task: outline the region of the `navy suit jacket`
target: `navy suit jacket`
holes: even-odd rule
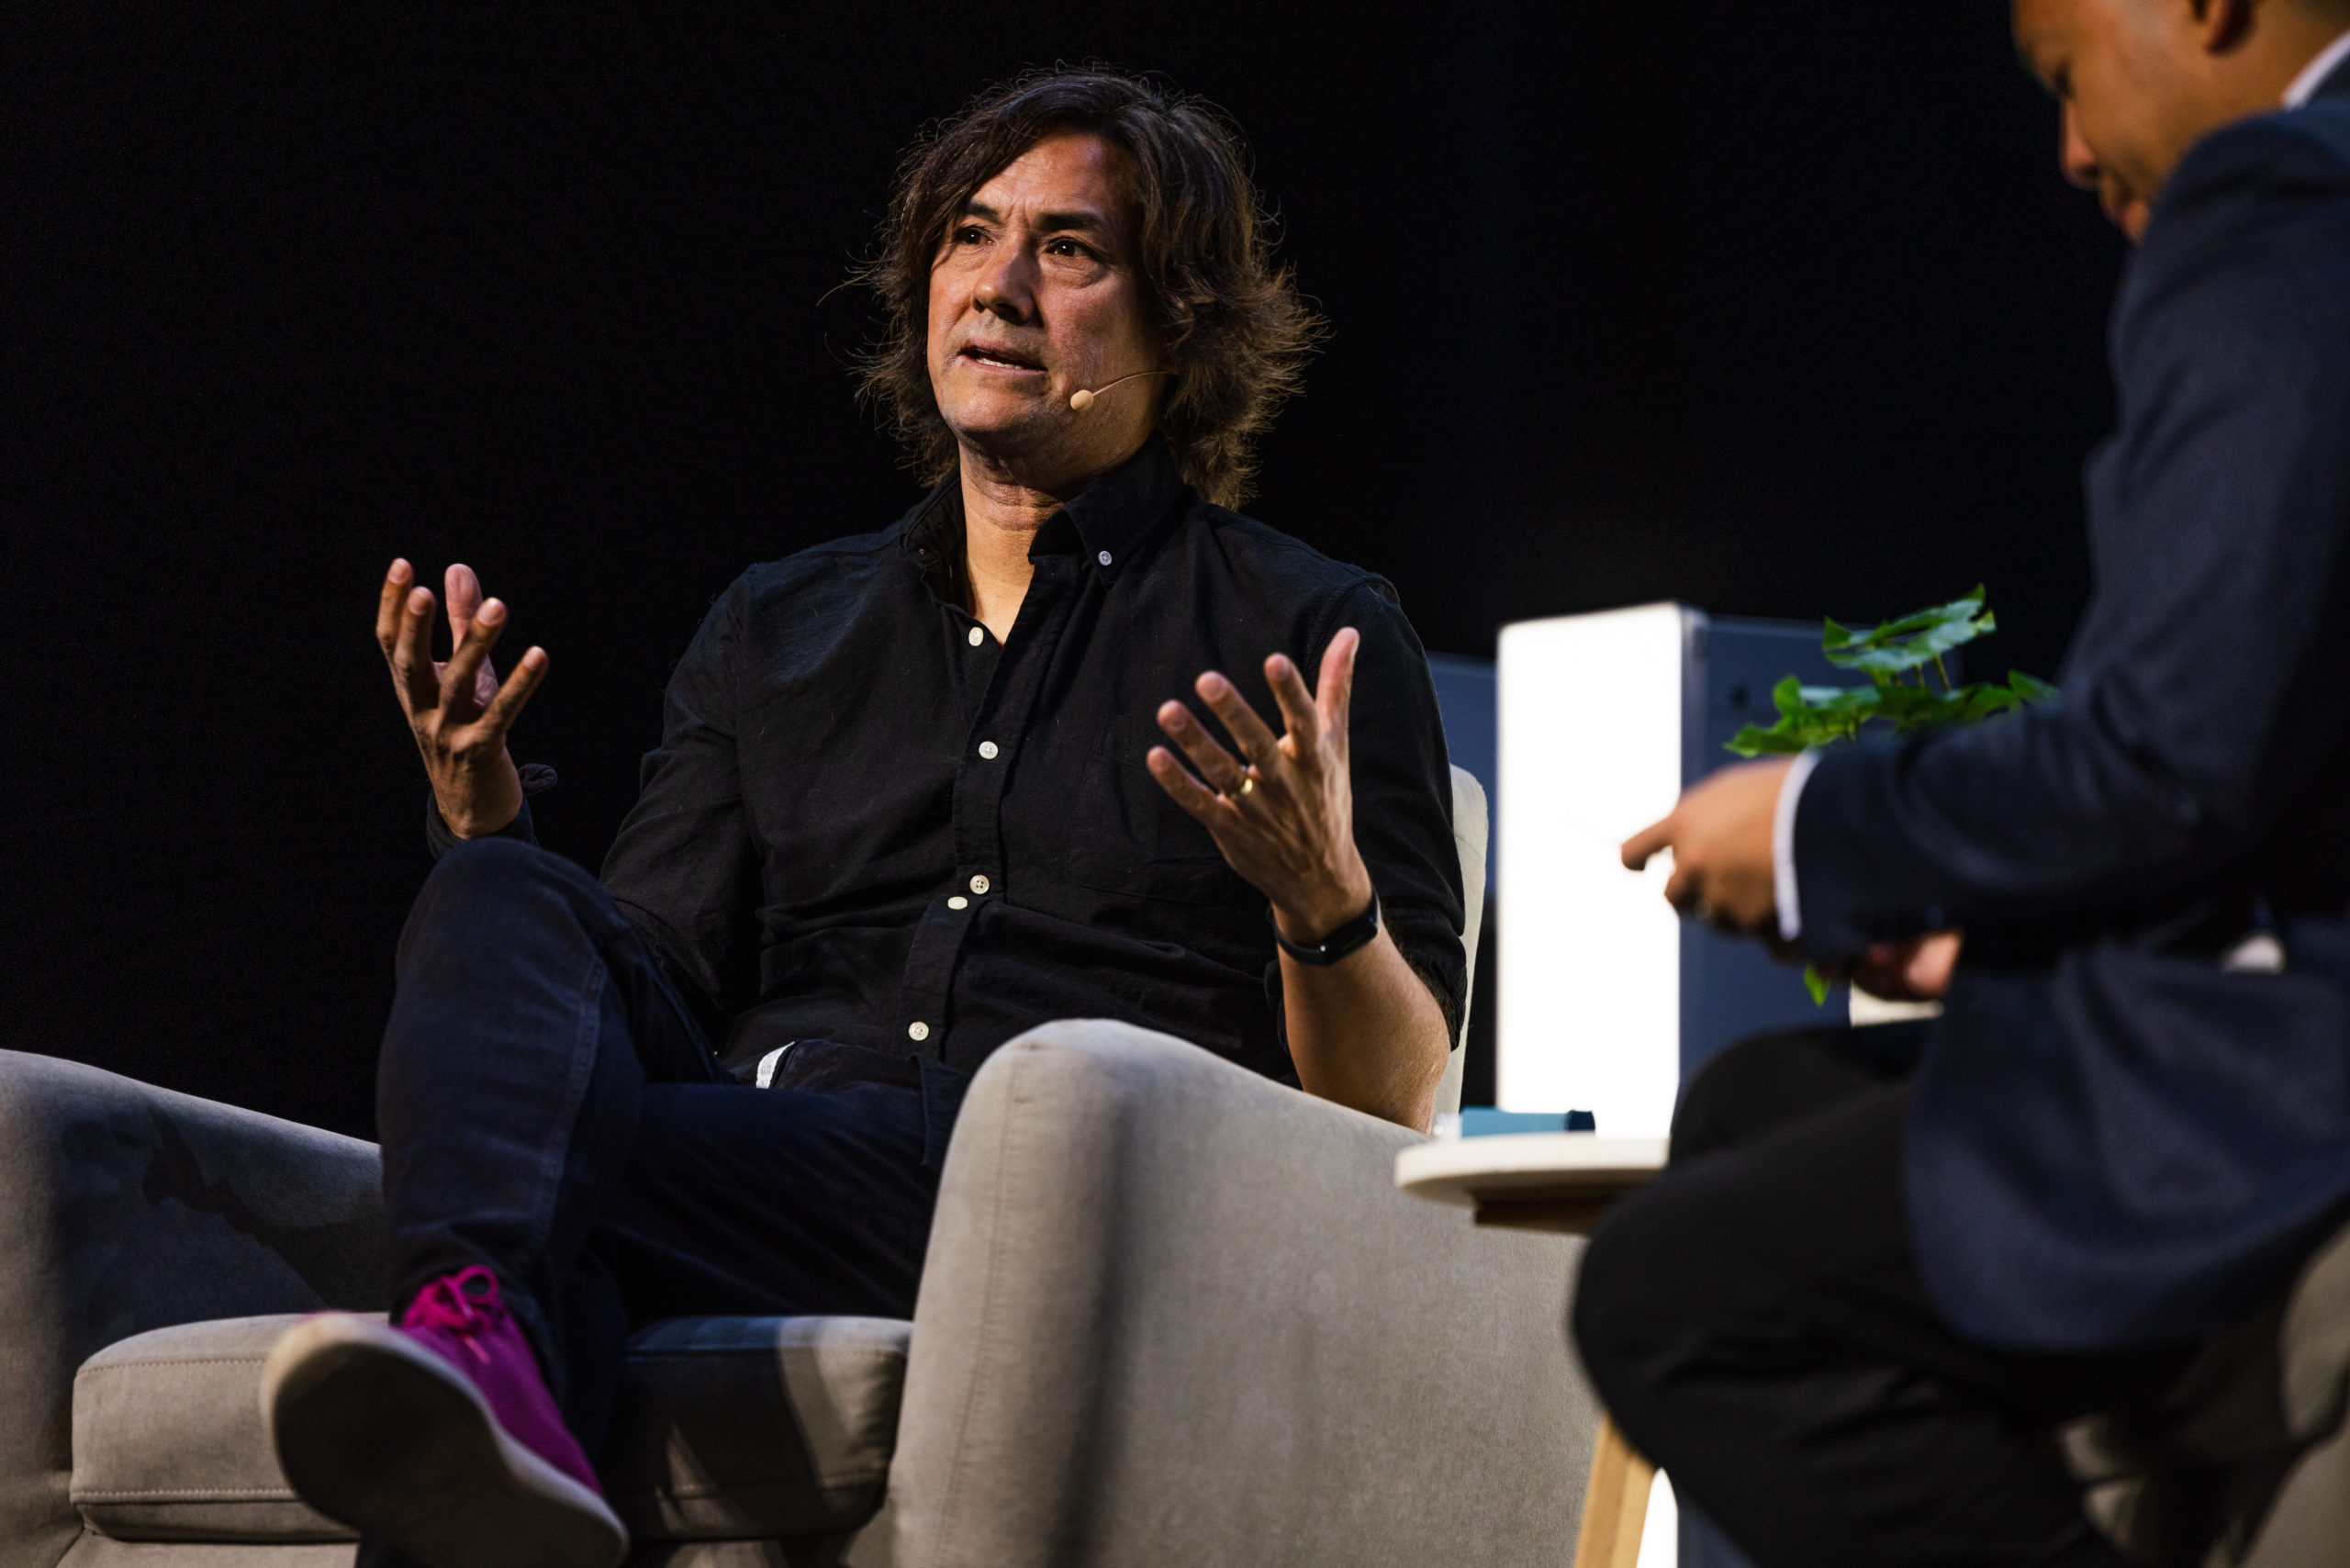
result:
[[[2279,1285],[2350,1204],[2350,66],[2300,110],[2262,116],[2211,133],[2177,167],[2126,274],[2109,330],[2120,426],[2087,467],[2095,594],[2059,678],[2060,700],[1962,733],[1826,753],[1801,797],[1794,833],[1802,946],[1816,958],[1848,956],[1870,942],[1955,924],[1969,932],[1967,954],[1913,1081],[1905,1195],[1923,1281],[1953,1327],[1985,1343],[2057,1351],[2167,1343],[2215,1331]],[[2282,973],[2223,970],[2219,953],[2262,924],[2277,931],[2289,957]]]

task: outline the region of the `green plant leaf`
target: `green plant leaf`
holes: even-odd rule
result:
[[[1740,730],[1726,745],[1726,748],[1739,756],[1749,758],[1762,755],[1794,755],[1809,748],[1809,743],[1797,735],[1781,732],[1779,725],[1765,729],[1750,723]]]
[[[1891,676],[1922,668],[1953,649],[1996,630],[1996,619],[1985,605],[1984,589],[1980,585],[1971,595],[1880,625],[1858,635],[1831,620],[1824,622],[1822,651],[1833,665]]]
[[[1803,972],[1804,981],[1816,1006],[1824,1006],[1830,988],[1830,982],[1826,975],[1815,965],[1807,964]]]

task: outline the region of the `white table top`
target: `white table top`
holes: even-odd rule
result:
[[[1586,1133],[1531,1133],[1436,1140],[1409,1147],[1396,1156],[1395,1181],[1400,1191],[1414,1196],[1465,1208],[1501,1197],[1596,1199],[1614,1196],[1653,1179],[1665,1166],[1666,1138],[1604,1137]]]

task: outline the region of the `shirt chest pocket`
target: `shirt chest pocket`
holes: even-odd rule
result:
[[[1069,871],[1073,881],[1100,890],[1196,904],[1262,904],[1264,896],[1231,870],[1206,828],[1192,818],[1153,778],[1143,761],[1152,745],[1169,744],[1151,715],[1124,717],[1107,728],[1085,762],[1069,814]]]

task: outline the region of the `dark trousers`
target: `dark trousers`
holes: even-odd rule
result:
[[[2046,1437],[2053,1427],[2087,1413],[2151,1413],[2193,1357],[2194,1347],[2113,1354],[2043,1355],[1993,1350],[1963,1340],[1939,1321],[1916,1272],[1903,1205],[1901,1167],[1907,1071],[1919,1040],[1910,1025],[1765,1036],[1732,1047],[1694,1079],[1676,1114],[1669,1173],[1613,1212],[1594,1236],[1583,1261],[1572,1326],[1592,1380],[1629,1439],[1762,1568],[1884,1565],[2054,1565],[2116,1568],[2122,1561],[2086,1521],[2079,1495]]]
[[[397,995],[379,1064],[378,1100],[396,1313],[431,1278],[472,1264],[488,1265],[541,1356],[570,1425],[591,1456],[600,1446],[628,1332],[655,1319],[688,1315],[845,1314],[911,1317],[936,1193],[936,1148],[915,1062],[816,1041],[793,1047],[778,1087],[759,1091],[726,1073],[642,935],[592,876],[563,858],[520,842],[485,839],[452,850],[432,871],[400,941]]]

